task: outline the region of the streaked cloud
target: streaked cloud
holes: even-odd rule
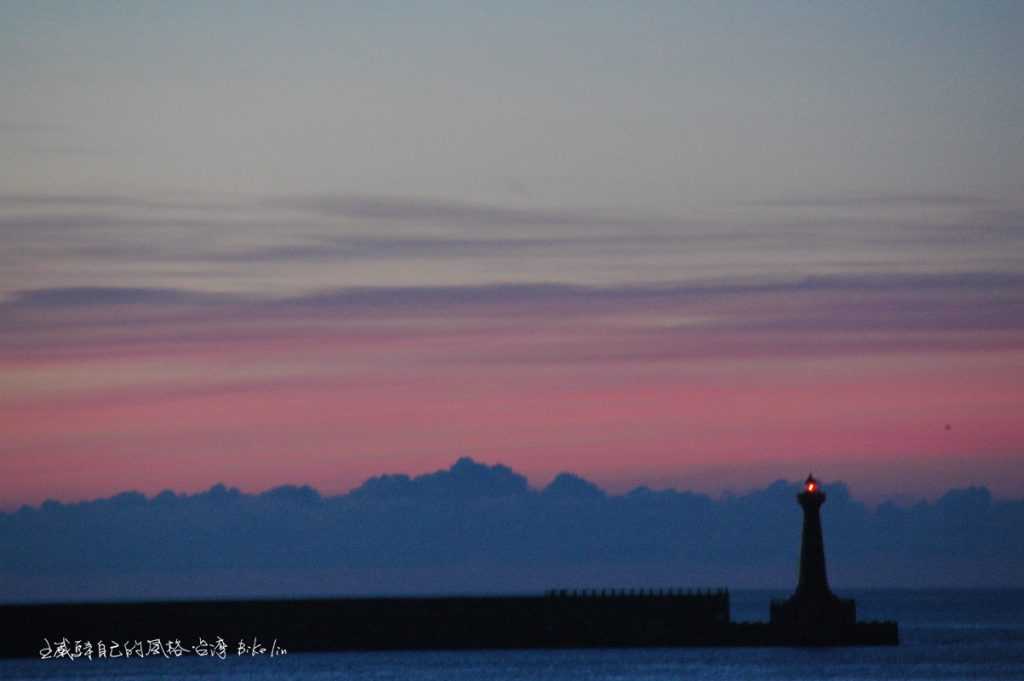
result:
[[[110,287],[68,287],[64,288],[28,290],[16,293],[7,305],[17,308],[59,308],[64,307],[122,305],[127,304],[133,305],[158,306],[170,304],[195,303],[225,299],[213,295],[174,289]]]
[[[490,226],[537,226],[603,224],[621,224],[623,220],[614,220],[606,216],[559,211],[506,207],[443,199],[393,196],[325,195],[321,196],[299,196],[269,199],[265,202],[270,206],[309,212],[325,216],[401,222],[426,222],[486,228]]]
[[[741,205],[760,207],[809,208],[853,208],[919,206],[955,207],[972,207],[987,206],[1000,203],[990,196],[956,193],[881,193],[879,194],[867,194],[799,196],[743,201]]]
[[[168,197],[124,194],[23,194],[0,195],[0,288],[7,296],[27,283],[40,288],[58,288],[65,282],[100,287],[108,285],[103,273],[113,268],[126,274],[125,286],[244,291],[253,295],[295,295],[333,280],[336,286],[385,285],[476,285],[503,282],[623,285],[659,282],[668,287],[682,278],[695,285],[749,275],[758,278],[787,278],[795,274],[856,276],[865,266],[883,272],[1014,271],[1013,250],[1024,237],[1018,212],[1011,206],[987,206],[927,216],[824,215],[819,217],[738,215],[734,218],[683,219],[630,213],[591,213],[401,196],[324,195],[265,198]],[[273,268],[273,292],[254,275],[255,268]],[[43,262],[59,263],[59,268],[39,266]]]

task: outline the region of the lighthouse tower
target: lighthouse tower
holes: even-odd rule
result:
[[[787,639],[805,643],[817,643],[826,644],[846,638],[849,631],[856,627],[856,606],[853,600],[841,599],[834,595],[828,585],[820,511],[826,499],[825,491],[813,476],[809,475],[796,498],[803,511],[803,521],[798,584],[795,592],[788,600],[771,602],[771,624],[785,631]]]
[[[804,599],[827,599],[833,596],[828,586],[825,563],[824,546],[820,517],[820,509],[826,499],[826,495],[812,475],[808,475],[801,493],[797,494],[797,499],[803,510],[803,524],[798,584],[795,596]]]

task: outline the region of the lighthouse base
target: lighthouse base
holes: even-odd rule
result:
[[[813,596],[798,594],[786,600],[772,602],[770,610],[770,624],[784,638],[798,645],[832,645],[838,642],[857,638],[858,627],[855,601],[851,599],[841,599],[830,593]]]

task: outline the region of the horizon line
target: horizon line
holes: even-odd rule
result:
[[[545,494],[561,478],[575,479],[598,492],[605,498],[623,498],[642,493],[691,495],[705,498],[713,502],[723,502],[768,490],[780,485],[792,486],[795,492],[802,486],[801,478],[791,480],[781,477],[760,485],[754,484],[741,489],[726,488],[715,494],[695,489],[669,486],[657,487],[646,484],[637,484],[620,492],[614,492],[578,473],[566,470],[556,472],[546,484],[534,485],[527,476],[500,462],[488,463],[469,456],[460,456],[449,467],[416,474],[397,472],[386,472],[372,475],[342,491],[325,493],[310,483],[284,483],[256,490],[246,490],[222,481],[218,481],[196,491],[179,491],[168,488],[149,494],[136,489],[127,489],[105,496],[67,500],[47,498],[37,504],[9,504],[0,500],[0,515],[13,515],[26,510],[39,512],[51,506],[70,507],[113,500],[124,497],[141,497],[147,504],[169,495],[178,500],[213,494],[224,494],[232,496],[259,497],[283,490],[312,492],[320,502],[344,498],[358,492],[370,483],[381,480],[401,480],[413,484],[438,475],[452,474],[461,463],[492,474],[506,472],[525,481],[521,494]],[[851,485],[841,479],[827,480],[822,483],[827,494],[831,490],[843,490],[849,499],[873,510],[888,504],[901,508],[934,503],[954,492],[981,491],[994,502],[1024,502],[1024,497],[998,497],[985,485],[970,484],[948,487],[932,499],[918,494],[911,502],[909,495],[901,498],[894,495],[884,496],[873,502],[853,494]]]

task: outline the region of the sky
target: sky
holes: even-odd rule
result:
[[[997,499],[1024,498],[1024,427],[1020,418],[1024,365],[1024,10],[1020,2],[438,3],[209,3],[0,2],[0,507],[103,498],[124,491],[197,493],[219,482],[255,494],[283,484],[316,486],[323,494],[341,494],[384,472],[420,474],[444,468],[461,455],[513,467],[539,489],[568,469],[617,494],[642,485],[719,493],[756,489],[814,471],[868,502],[937,500],[950,489],[984,485]]]

